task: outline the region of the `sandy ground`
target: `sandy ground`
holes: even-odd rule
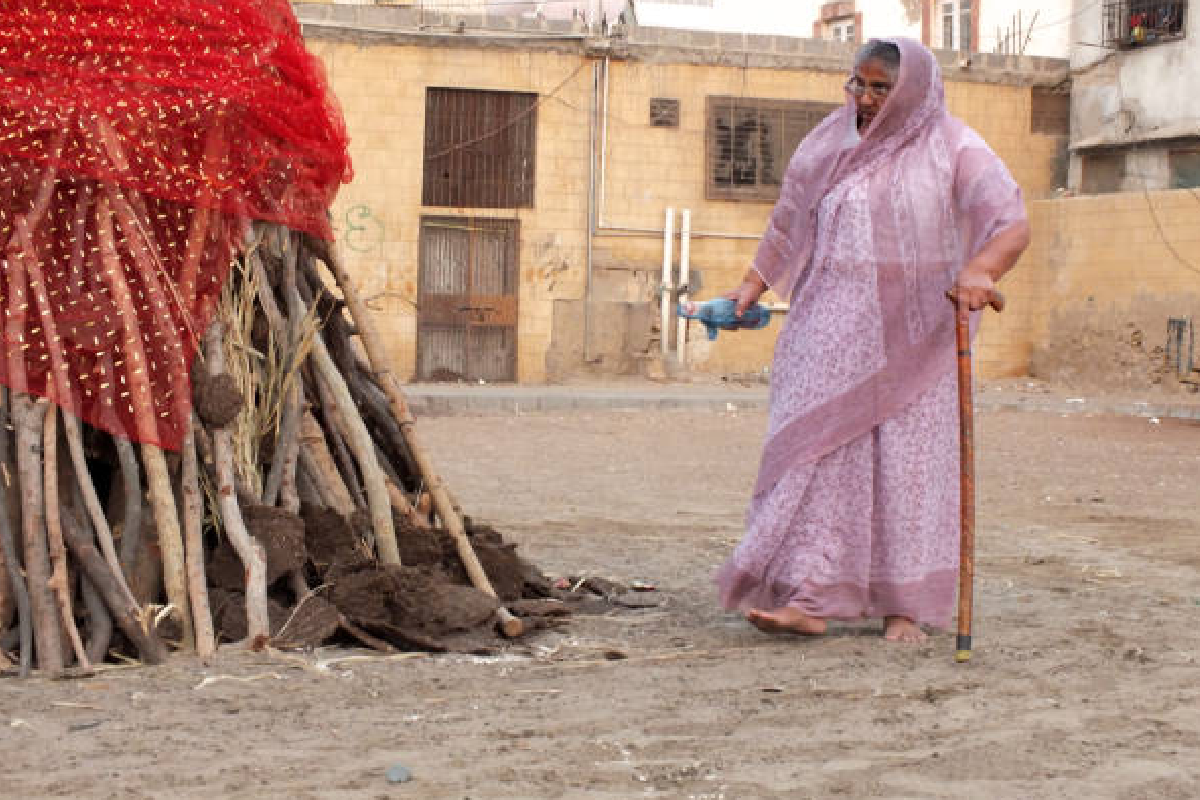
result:
[[[498,656],[422,656],[388,661],[337,650],[304,656],[225,653],[211,666],[180,659],[161,669],[118,669],[84,681],[0,680],[0,797],[133,798],[730,798],[1200,798],[1200,504],[1200,424],[995,410],[979,415],[980,547],[975,657],[967,666],[953,663],[953,636],[942,633],[921,647],[885,644],[876,625],[840,626],[820,641],[766,637],[715,606],[709,577],[737,539],[765,422],[762,414],[627,413],[454,417],[424,419],[420,429],[465,508],[520,541],[523,552],[552,574],[584,574],[654,583],[660,607],[575,618],[565,630],[542,633]],[[412,769],[413,781],[390,786],[384,772],[397,763]]]

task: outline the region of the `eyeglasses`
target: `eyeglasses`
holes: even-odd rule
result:
[[[855,97],[861,97],[868,93],[876,100],[883,100],[887,98],[893,88],[892,85],[884,83],[875,83],[867,84],[857,77],[851,77],[845,85],[845,89]]]

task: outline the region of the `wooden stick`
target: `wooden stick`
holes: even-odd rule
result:
[[[17,610],[19,641],[19,674],[23,677],[28,676],[32,668],[33,648],[33,631],[31,601],[19,560],[10,505],[6,502],[0,503],[0,552],[3,556],[4,565],[14,592]],[[10,456],[10,436],[6,419],[0,419],[0,466],[6,495],[9,487],[13,486]],[[6,401],[4,418],[8,416],[8,405]],[[0,395],[7,399],[8,393],[6,389]]]
[[[285,391],[284,408],[276,441],[275,452],[267,484],[271,492],[264,488],[264,503],[273,505],[276,491],[280,496],[282,507],[294,513],[299,511],[299,502],[295,488],[295,475],[298,461],[300,424],[303,410],[303,383],[298,374],[292,373]],[[304,308],[294,288],[296,284],[296,260],[298,256],[298,237],[293,233],[283,239],[285,247],[282,287],[287,307],[287,327],[284,333],[289,346],[285,356],[289,367],[299,364],[303,344]]]
[[[960,414],[960,562],[956,647],[955,660],[960,663],[970,660],[972,652],[972,624],[974,569],[974,459],[970,326],[970,311],[965,302],[958,302],[956,310],[956,330],[958,381],[958,395]]]
[[[70,507],[66,507],[62,519],[65,543],[81,569],[91,582],[109,610],[116,625],[135,646],[142,661],[147,664],[161,664],[167,660],[166,647],[156,634],[143,628],[138,607],[127,603],[110,570],[84,530],[83,525]]]
[[[0,634],[9,629],[16,616],[17,608],[15,590],[12,584],[10,571],[3,550],[0,550]]]
[[[209,602],[204,562],[204,551],[202,531],[204,511],[204,502],[199,485],[199,471],[194,431],[195,415],[191,413],[182,446],[181,482],[186,571],[193,619],[197,655],[204,660],[211,657],[216,651],[216,641]]]
[[[16,615],[16,604],[14,590],[11,584],[11,579],[3,553],[0,550],[0,634],[9,629]]]
[[[358,476],[358,471],[346,443],[349,437],[348,427],[344,422],[332,393],[324,381],[317,378],[313,369],[314,375],[311,382],[317,400],[316,411],[320,418],[324,432],[323,436],[332,449],[332,454],[340,475],[357,508],[367,509],[366,495]]]
[[[375,446],[366,427],[358,413],[348,387],[333,362],[319,332],[313,335],[312,358],[318,375],[335,399],[338,411],[347,424],[351,435],[347,443],[354,453],[366,486],[368,505],[380,561],[385,564],[400,565],[400,556],[391,514],[391,507],[383,472],[376,458]]]
[[[955,302],[958,400],[960,415],[960,561],[956,648],[955,661],[961,663],[969,661],[972,654],[972,627],[975,562],[975,501],[972,363],[970,327],[971,310],[967,300],[958,298],[952,289],[947,296]],[[993,290],[988,302],[998,313],[1005,307],[1005,298],[1000,292]]]
[[[299,439],[301,419],[305,403],[302,380],[298,370],[304,344],[305,310],[295,289],[296,281],[296,264],[300,242],[298,235],[293,233],[289,238],[290,246],[285,264],[283,288],[288,310],[290,347],[290,356],[294,365],[287,396],[288,402],[281,424],[279,440],[285,445],[282,459],[281,506],[295,513],[299,512],[299,501],[295,485],[300,443]]]
[[[317,379],[311,357],[305,367],[306,384],[311,387],[310,395],[317,399],[316,410],[326,439],[343,482],[357,508],[366,510],[368,506],[365,492],[359,479],[359,472],[346,444],[351,436],[348,425],[338,410],[338,402],[324,381]],[[302,301],[311,305],[318,305],[318,300],[304,275],[299,275],[295,284]],[[299,261],[308,270],[307,256]]]
[[[293,513],[299,513],[300,501],[296,486],[296,475],[299,459],[301,418],[303,411],[303,380],[297,371],[301,358],[304,318],[304,309],[288,296],[287,287],[295,285],[296,236],[279,230],[280,245],[285,248],[284,259],[283,290],[287,299],[287,327],[279,331],[282,340],[288,344],[285,353],[287,375],[283,401],[284,405],[276,437],[275,448],[270,471],[264,484],[264,504],[274,505],[278,496],[281,507]],[[289,574],[289,582],[297,602],[301,602],[310,593],[303,569],[296,569]],[[260,296],[273,304],[274,299],[269,286],[260,284]],[[285,320],[278,318],[278,323],[281,327]]]
[[[379,440],[380,445],[389,445],[393,461],[408,474],[416,478],[420,476],[420,469],[411,455],[401,427],[393,416],[387,396],[375,383],[368,370],[361,367],[356,361],[348,370],[343,371],[362,409],[364,417],[380,433]]]
[[[44,417],[42,445],[43,450],[45,513],[48,547],[52,569],[48,585],[56,597],[63,627],[70,641],[80,668],[89,673],[92,667],[75,622],[71,601],[71,592],[68,575],[67,557],[60,520],[60,505],[58,497],[58,467],[57,452],[58,428],[57,423],[58,409],[51,405]]]
[[[82,437],[81,422],[75,415],[63,409],[64,428],[74,473],[80,488],[85,506],[93,525],[102,554],[112,570],[118,586],[125,593],[130,603],[138,605],[126,578],[125,571],[132,568],[132,561],[125,563],[117,553],[110,526],[96,491],[86,460]],[[140,486],[136,500],[140,519]],[[123,528],[122,537],[129,535],[128,528]],[[122,437],[114,436],[114,441]],[[127,519],[129,513],[127,504]]]
[[[0,635],[9,629],[16,616],[17,607],[15,591],[10,572],[4,552],[0,549]],[[4,503],[3,492],[3,483],[0,481],[0,503]],[[0,462],[6,470],[7,464],[1,459]],[[5,508],[5,513],[9,509]]]
[[[8,363],[7,378],[12,390],[9,396],[9,414],[16,434],[15,459],[3,462],[6,473],[15,462],[17,474],[29,469],[36,473],[36,458],[31,462],[29,449],[36,447],[28,430],[31,400],[27,394],[27,374],[24,359],[29,344],[20,345],[25,339],[29,304],[25,263],[20,236],[11,236],[7,244],[0,267],[6,275],[8,295],[5,299],[4,340],[11,344],[4,349]],[[48,630],[54,634],[54,642],[58,643],[57,624],[50,628],[47,619],[53,606],[45,582],[48,576],[46,544],[40,529],[40,517],[26,520],[26,480],[13,481],[18,476],[5,474],[6,483],[18,483],[18,518],[21,529],[21,544],[25,557],[24,576],[19,585],[24,587],[25,611],[20,622],[21,674],[28,675],[33,665],[36,645],[36,660],[45,669],[44,659],[52,654],[53,643],[45,642]],[[29,227],[36,228],[50,201],[55,178],[52,170],[45,172],[29,213],[18,216],[14,230],[18,232],[30,217]],[[15,538],[10,530],[11,553],[6,553],[6,562],[10,569],[19,570],[21,563],[17,556]],[[35,502],[31,511],[40,515],[40,503]],[[60,671],[62,667],[61,645],[57,648]],[[38,550],[30,564],[30,548]],[[45,552],[44,559],[36,556]]]
[[[105,659],[111,641],[114,628],[112,616],[90,578],[83,576],[81,582],[81,594],[88,617],[88,634],[87,653],[92,662],[99,663]]]
[[[437,513],[453,540],[473,585],[493,597],[497,596],[468,540],[463,523],[443,482],[418,441],[415,429],[415,421],[404,398],[394,374],[387,365],[388,360],[368,310],[362,302],[350,278],[328,244],[308,236],[306,240],[331,271],[340,288],[367,355],[368,361],[376,381],[385,391],[412,455],[429,490]],[[519,636],[524,630],[524,623],[502,606],[497,611],[498,622],[505,635],[512,637]]]
[[[22,499],[22,529],[25,558],[24,563],[30,596],[38,669],[49,676],[60,675],[65,667],[59,624],[59,617],[50,588],[49,552],[45,527],[42,464],[38,454],[41,449],[43,420],[48,402],[44,400],[35,401],[27,395],[19,394],[13,398],[13,420],[16,431],[16,452]]]
[[[15,234],[21,250],[12,257],[19,260],[24,273],[28,275],[47,351],[50,367],[47,387],[48,397],[65,408],[78,407],[68,375],[68,368],[63,358],[56,320],[47,292],[47,284],[39,261],[32,255],[35,251],[33,236],[26,219],[22,217],[15,226]],[[112,536],[86,465],[79,420],[70,412],[64,414],[64,427],[76,475],[82,489],[99,538],[101,548],[121,587],[133,598],[123,575],[113,542]]]
[[[116,449],[125,491],[121,537],[120,562],[125,571],[132,572],[136,563],[141,540],[143,507],[142,498],[141,472],[135,447],[126,436],[114,435],[112,440]]]
[[[295,473],[299,449],[300,418],[302,413],[300,393],[301,387],[297,384],[288,389],[276,439],[275,448],[270,470],[264,482],[263,503],[272,506],[278,504],[285,508],[298,507],[298,502],[295,498]]]
[[[270,640],[270,627],[267,598],[266,559],[263,547],[247,530],[238,505],[234,481],[231,433],[227,428],[214,428],[212,432],[213,461],[217,477],[217,500],[224,532],[246,568],[246,584],[245,597],[247,617],[247,646],[253,650],[261,650]],[[205,337],[206,367],[211,377],[224,372],[224,355],[222,351],[223,323],[214,319]]]
[[[376,650],[382,652],[392,654],[401,652],[398,649],[389,643],[371,635],[361,628],[351,622],[343,615],[339,613],[338,620],[341,627],[348,633],[363,644]]]
[[[364,363],[351,339],[351,330],[340,310],[345,304],[338,301],[335,306],[337,312],[328,315],[324,329],[330,342],[330,351],[361,407],[364,419],[379,432],[378,443],[387,450],[389,459],[411,476],[419,476],[420,468],[413,458],[398,421],[393,416],[386,393],[375,383],[369,363]]]
[[[100,253],[104,264],[101,275],[120,314],[124,353],[129,365],[126,371],[130,384],[130,397],[137,437],[141,443],[141,449],[163,562],[164,580],[169,600],[180,620],[184,645],[190,647],[194,642],[192,621],[188,596],[182,536],[165,458],[161,448],[151,443],[158,440],[157,419],[146,372],[149,368],[143,345],[133,298],[117,253],[113,229],[112,192],[101,196],[97,203],[97,235]],[[124,226],[128,235],[132,236],[136,225],[127,221]]]
[[[427,529],[431,527],[428,519],[417,510],[402,491],[393,481],[389,480],[387,484],[390,499],[394,510],[407,519],[409,523],[418,528]]]
[[[328,447],[324,433],[319,424],[309,411],[304,412],[301,423],[301,445],[300,457],[317,481],[318,489],[327,500],[327,505],[344,516],[349,516],[356,508],[354,500],[342,479]]]
[[[317,481],[312,476],[309,468],[302,456],[297,473],[297,492],[302,504],[314,507],[331,507],[329,499],[319,490]]]

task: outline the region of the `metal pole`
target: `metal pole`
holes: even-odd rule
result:
[[[680,292],[678,300],[681,304],[688,299],[688,286],[690,275],[690,234],[691,228],[690,209],[683,209],[681,213],[680,228]],[[686,344],[688,320],[680,316],[677,321],[676,346],[677,357],[680,365],[686,364]]]
[[[668,207],[665,212],[665,219],[663,235],[663,252],[661,298],[661,352],[664,357],[670,353],[670,317],[673,286],[672,279],[674,232],[674,208]]]

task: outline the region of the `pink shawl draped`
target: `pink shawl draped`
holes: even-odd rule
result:
[[[755,493],[767,491],[794,465],[815,460],[879,425],[907,405],[951,368],[954,360],[954,307],[943,297],[967,259],[1000,232],[1026,216],[1021,191],[1003,164],[978,135],[947,113],[940,70],[933,54],[916,40],[888,39],[902,51],[896,86],[859,143],[847,146],[855,125],[855,103],[851,96],[804,140],[789,163],[781,193],[753,265],[772,289],[794,306],[822,300],[806,291],[815,261],[818,208],[833,188],[846,181],[864,184],[873,235],[861,243],[861,253],[875,265],[883,334],[883,366],[850,388],[836,387],[814,404],[810,399],[791,411],[778,405],[788,403],[789,393],[772,386],[773,415],[787,418],[765,444]],[[842,205],[820,209],[826,215],[857,212]]]

